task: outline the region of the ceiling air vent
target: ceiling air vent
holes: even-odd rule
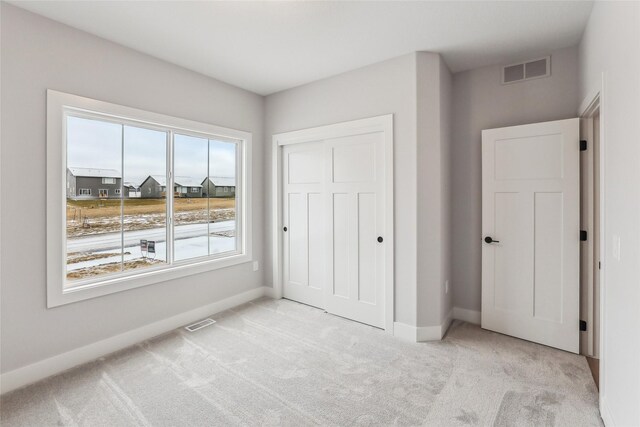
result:
[[[502,84],[507,84],[550,76],[550,56],[546,57],[537,59],[510,65],[503,67],[502,72]]]

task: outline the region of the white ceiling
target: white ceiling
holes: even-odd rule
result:
[[[415,51],[440,52],[453,72],[499,63],[506,63],[578,44],[592,7],[592,2],[536,1],[478,2],[235,2],[36,1],[11,3],[23,8],[148,54],[254,92],[265,95]]]

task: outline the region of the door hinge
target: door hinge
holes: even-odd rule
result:
[[[587,331],[587,322],[583,320],[580,320],[580,326],[579,324],[580,330],[581,331]]]
[[[587,231],[585,230],[580,230],[580,241],[587,241]]]
[[[587,141],[585,140],[580,140],[580,151],[586,151],[587,149]]]

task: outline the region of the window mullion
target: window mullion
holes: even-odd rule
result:
[[[120,222],[121,230],[121,271],[124,271],[124,255],[125,251],[124,236],[124,200],[123,195],[121,190],[120,199],[120,216],[121,224]],[[124,177],[124,169],[125,165],[124,160],[124,147],[125,141],[124,130],[124,126],[122,123],[121,128],[121,179],[120,184],[122,189]]]
[[[211,198],[208,190],[209,186],[209,180],[211,175],[210,166],[210,160],[211,152],[210,154],[211,143],[209,139],[207,139],[207,166],[206,177],[204,182],[207,183],[207,211],[206,215],[207,225],[207,239],[208,255],[211,255],[211,242],[210,225],[211,221],[210,214],[210,202]],[[204,187],[202,190],[204,191]]]
[[[245,191],[243,191],[244,185],[244,168],[245,162],[243,161],[245,153],[244,151],[246,147],[244,142],[236,145],[236,156],[235,183],[236,185],[234,194],[235,204],[235,229],[236,251],[240,252],[244,252],[244,229],[240,226],[244,223],[243,219],[244,209]],[[238,195],[238,190],[240,187],[240,198]]]
[[[167,151],[166,174],[166,189],[165,189],[167,208],[167,235],[166,240],[167,264],[173,264],[174,258],[174,190],[174,176],[173,172],[174,168],[174,132],[170,128],[167,133]]]

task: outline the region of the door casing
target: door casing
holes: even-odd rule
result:
[[[600,196],[601,187],[600,182],[601,168],[600,161],[600,144],[599,125],[600,118],[599,99],[597,97],[580,118],[581,124],[581,140],[587,140],[587,150],[581,153],[581,229],[588,231],[588,240],[581,243],[581,319],[587,321],[587,330],[581,333],[580,353],[595,358],[599,358],[599,323],[600,271],[598,265],[602,260],[600,250],[602,244],[600,232],[601,225],[600,220],[601,203]]]
[[[598,324],[594,326],[598,328],[599,384],[599,404],[600,412],[606,425],[613,425],[607,397],[607,352],[605,336],[607,332],[606,291],[606,270],[607,266],[606,257],[606,212],[605,208],[606,198],[605,176],[606,136],[605,131],[606,127],[607,95],[606,86],[607,74],[602,72],[598,81],[581,103],[578,111],[581,119],[591,119],[596,110],[599,112],[599,143],[598,152],[599,174],[599,210],[598,214],[599,230],[599,247],[593,249],[599,251],[599,258],[601,262],[601,268],[597,270],[599,286],[599,297],[597,310],[599,310]]]

